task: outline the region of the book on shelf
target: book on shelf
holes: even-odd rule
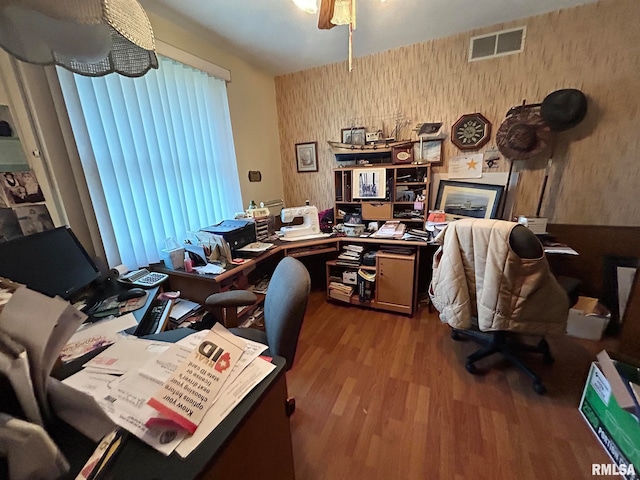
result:
[[[329,292],[329,296],[330,298],[346,302],[350,302],[352,293],[346,293],[336,289],[330,289]]]
[[[353,287],[339,282],[330,282],[328,287],[330,291],[332,290],[336,290],[344,293],[349,295],[353,293]]]
[[[360,266],[360,262],[359,260],[355,260],[337,259],[336,261],[336,265],[341,266],[352,267],[356,267]]]

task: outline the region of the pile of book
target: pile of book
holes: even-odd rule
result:
[[[354,292],[353,286],[343,284],[339,282],[331,281],[328,287],[328,291],[329,297],[335,299],[347,302],[350,302],[352,296]]]
[[[374,295],[375,287],[375,279],[376,275],[375,272],[358,269],[358,284],[359,302],[369,302],[373,299]]]
[[[362,257],[364,251],[364,247],[360,245],[353,245],[349,244],[344,246],[340,254],[337,258],[336,265],[357,267],[360,266]]]
[[[396,220],[394,221],[388,221],[383,224],[372,236],[373,237],[382,238],[401,239],[404,234],[406,229],[406,225]]]

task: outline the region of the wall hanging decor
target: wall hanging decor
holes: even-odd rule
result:
[[[489,141],[491,134],[491,123],[480,113],[464,114],[453,124],[451,132],[451,142],[461,150],[477,150]]]

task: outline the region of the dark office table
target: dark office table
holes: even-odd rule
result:
[[[187,458],[183,459],[175,452],[166,457],[140,440],[130,435],[113,463],[102,478],[106,480],[141,479],[156,479],[179,480],[202,479],[241,480],[252,478],[294,480],[293,456],[289,418],[286,413],[287,390],[285,372],[285,359],[276,356],[272,361],[276,366],[273,372],[248,394],[222,422]],[[71,470],[64,478],[73,480],[97,445],[69,428],[62,425],[54,439],[71,464]]]

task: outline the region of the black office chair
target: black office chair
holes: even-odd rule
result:
[[[280,356],[286,358],[286,369],[290,370],[294,362],[298,339],[305,313],[310,291],[310,276],[305,266],[298,260],[292,257],[285,257],[278,264],[270,280],[264,304],[264,332],[254,328],[228,328],[236,335],[268,345],[269,349],[265,354]],[[243,291],[230,291],[213,294],[206,299],[205,308],[210,311],[219,313],[220,309],[235,311],[238,307],[254,304],[257,300],[257,296],[251,292]],[[295,399],[288,399],[288,411],[290,415],[295,408]],[[227,312],[225,318],[230,317]]]
[[[546,389],[540,377],[518,357],[523,353],[541,353],[544,364],[551,364],[554,360],[544,334],[564,334],[569,306],[567,293],[551,274],[542,246],[536,236],[524,226],[497,220],[464,220],[450,223],[437,239],[441,246],[434,259],[434,276],[429,290],[435,307],[440,311],[442,321],[452,325],[451,338],[458,340],[465,336],[483,344],[482,348],[466,357],[466,370],[471,373],[479,373],[474,363],[495,353],[499,353],[529,376],[533,382],[533,389],[539,394],[544,394]],[[542,336],[536,345],[521,341],[521,334]],[[575,288],[575,284],[571,281],[568,286]]]

